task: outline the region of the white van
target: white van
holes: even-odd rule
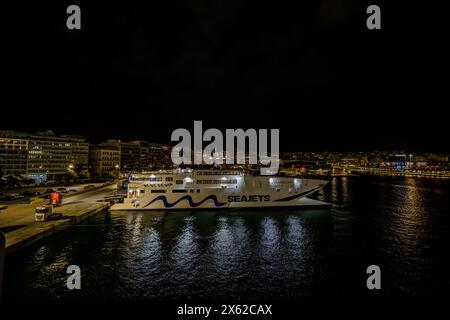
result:
[[[35,221],[46,221],[50,219],[53,214],[51,206],[43,206],[39,207],[36,207],[35,214]]]

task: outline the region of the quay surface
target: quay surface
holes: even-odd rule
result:
[[[62,217],[54,220],[43,222],[35,222],[35,209],[40,204],[16,204],[10,205],[5,209],[0,212],[0,229],[5,233],[6,243],[6,253],[7,255],[18,251],[40,240],[56,233],[62,230],[108,208],[109,204],[97,201],[113,193],[116,189],[115,185],[102,186],[103,187],[73,195],[63,200],[63,205],[53,209],[53,213],[61,213]]]

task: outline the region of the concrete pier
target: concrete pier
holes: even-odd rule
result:
[[[110,207],[108,203],[98,202],[103,196],[108,195],[115,190],[115,186],[106,186],[101,188],[69,197],[63,201],[63,205],[53,209],[53,213],[59,213],[63,216],[54,220],[43,222],[39,222],[35,221],[35,208],[39,205],[35,204],[22,204],[10,205],[5,209],[0,212],[0,229],[5,233],[5,239],[6,255],[16,252],[38,241],[65,229],[71,225],[78,223],[89,217]]]
[[[108,208],[108,204],[102,203],[97,203],[95,204],[83,204],[73,205],[65,207],[55,208],[53,213],[61,213],[62,217],[56,220],[44,222],[34,222],[24,226],[19,227],[15,230],[9,232],[5,234],[6,242],[6,255],[7,255],[22,249],[34,243],[55,233],[63,230],[69,226],[78,223],[87,218]]]

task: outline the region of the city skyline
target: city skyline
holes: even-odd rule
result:
[[[58,177],[63,179],[68,176],[80,178],[95,177],[114,177],[121,173],[132,173],[175,168],[176,166],[171,154],[173,146],[146,141],[141,139],[128,141],[113,139],[107,139],[100,143],[93,143],[81,136],[68,134],[58,136],[52,131],[33,133],[0,130],[0,176],[13,176],[39,180]],[[439,171],[447,176],[450,166],[450,155],[437,153],[412,153],[399,150],[375,150],[363,152],[303,151],[297,150],[296,152],[282,151],[276,158],[280,160],[281,168],[277,168],[276,173],[283,173],[284,169],[295,168],[295,174],[305,173],[297,170],[307,167],[313,170],[341,167],[360,169],[364,172],[369,168],[375,169],[398,170]],[[234,168],[228,165],[228,151],[217,156],[215,166]],[[252,168],[249,156],[250,151],[246,150],[247,154],[244,159],[244,166],[248,169]],[[195,165],[205,164],[203,157],[201,162]],[[236,168],[244,168],[239,163]]]
[[[32,135],[52,136],[76,139],[84,139],[88,143],[94,145],[99,145],[106,144],[111,141],[116,141],[128,143],[129,142],[136,142],[143,141],[151,143],[173,147],[178,142],[169,140],[165,141],[159,141],[137,136],[134,138],[124,138],[117,136],[119,135],[105,136],[99,139],[99,136],[92,138],[81,133],[76,133],[64,131],[59,131],[51,129],[45,128],[35,131],[20,130],[0,128],[0,133],[7,133],[7,132]],[[337,153],[360,153],[383,152],[415,154],[433,154],[450,155],[450,151],[446,152],[441,151],[417,150],[392,146],[394,147],[374,148],[346,149],[336,150],[332,148],[327,149],[323,148],[309,149],[280,149],[280,154],[287,153],[322,153],[326,152]],[[209,142],[203,142],[204,147]]]

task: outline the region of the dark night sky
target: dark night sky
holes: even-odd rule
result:
[[[449,93],[450,55],[446,10],[433,4],[415,5],[398,1],[396,6],[379,1],[369,2],[348,0],[297,1],[295,6],[286,1],[261,2],[236,0],[192,0],[188,1],[147,1],[145,5],[127,1],[120,4],[75,1],[53,4],[43,1],[30,5],[19,5],[16,0],[1,4],[1,39],[2,77],[6,80],[1,87],[1,128],[28,131],[52,129],[59,133],[81,134],[94,141],[110,138],[141,139],[164,142],[169,141],[172,130],[178,127],[192,128],[193,120],[204,120],[204,127],[229,128],[279,128],[282,150],[367,150],[379,148],[403,148],[413,151],[450,152],[446,111],[450,105]],[[382,30],[372,31],[366,29],[366,6],[373,3],[380,5],[382,12]],[[66,30],[66,6],[79,3],[82,11],[82,31]]]

